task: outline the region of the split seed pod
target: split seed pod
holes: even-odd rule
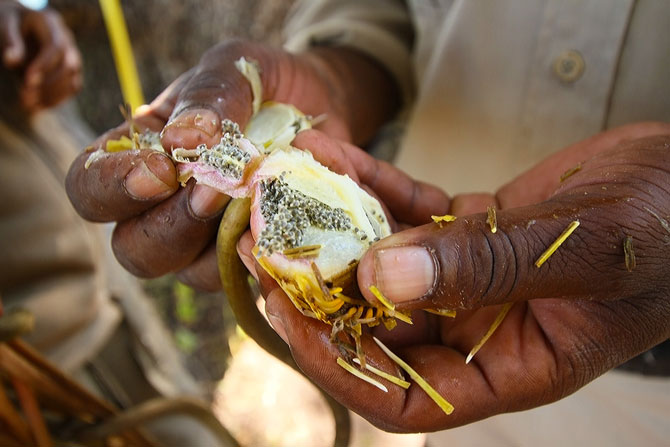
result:
[[[235,198],[247,197],[251,199],[250,227],[256,244],[254,253],[259,263],[279,284],[302,313],[330,324],[333,328],[332,339],[336,342],[340,331],[353,338],[352,350],[364,366],[365,359],[359,345],[363,325],[373,326],[383,322],[389,329],[396,325],[396,317],[409,322],[408,316],[382,304],[374,305],[364,300],[356,288],[355,271],[359,260],[373,242],[391,234],[390,227],[379,202],[347,176],[334,173],[314,159],[311,154],[288,145],[298,130],[308,127],[310,121],[292,106],[266,102],[252,119],[246,131],[254,140],[249,139],[241,134],[237,125],[229,121],[223,122],[223,137],[219,143],[210,148],[202,146],[194,150],[174,149],[173,156],[178,163],[179,179],[184,182],[193,177],[200,183],[210,186]]]
[[[224,119],[222,140],[212,147],[200,146],[194,150],[177,149],[172,151],[182,183],[193,177],[200,183],[208,185],[235,198],[224,214],[217,239],[217,254],[221,279],[239,323],[267,350],[291,365],[295,365],[285,345],[277,344],[278,337],[269,335],[266,326],[259,323],[258,314],[247,299],[231,299],[231,295],[248,295],[248,286],[239,278],[242,268],[235,255],[235,246],[248,218],[256,245],[253,250],[258,262],[276,281],[303,314],[331,325],[331,341],[339,347],[342,354],[337,363],[348,371],[383,390],[385,386],[361,371],[366,370],[399,386],[407,387],[406,381],[367,365],[361,343],[363,326],[373,327],[382,323],[390,330],[397,326],[396,318],[411,324],[409,314],[399,311],[373,287],[377,303],[368,303],[358,291],[355,272],[359,260],[373,242],[391,234],[390,227],[379,202],[347,176],[334,173],[316,161],[309,152],[296,149],[289,144],[300,130],[311,127],[311,120],[293,106],[271,102],[260,105],[262,95],[260,78],[256,64],[243,58],[236,62],[237,69],[249,80],[253,94],[253,115],[243,136],[235,123]],[[446,414],[450,414],[454,408],[410,367],[391,352],[390,357],[415,380]],[[349,422],[347,412],[329,396],[325,395],[336,417],[336,443],[345,442]],[[361,370],[354,369],[353,363],[358,363]]]

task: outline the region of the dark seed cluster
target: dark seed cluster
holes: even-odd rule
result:
[[[236,144],[237,140],[243,136],[241,132],[238,124],[228,119],[224,119],[222,122],[222,130],[223,138],[230,142],[232,144]]]
[[[137,145],[139,149],[151,149],[160,150],[162,147],[160,141],[160,133],[148,130],[137,134]]]
[[[232,177],[239,180],[242,176],[244,168],[251,159],[251,155],[243,150],[239,146],[239,140],[242,135],[237,124],[229,120],[224,120],[222,124],[223,134],[220,142],[210,148],[203,144],[199,145],[196,149],[201,161],[216,168],[225,176]]]
[[[260,234],[257,244],[264,254],[269,255],[274,252],[301,246],[304,232],[308,227],[313,226],[324,230],[347,231],[352,228],[351,220],[342,208],[332,208],[319,201],[292,189],[283,180],[283,175],[278,178],[268,180],[261,182],[261,212],[267,224]]]

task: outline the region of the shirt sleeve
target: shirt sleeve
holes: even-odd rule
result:
[[[410,103],[415,95],[415,85],[412,64],[412,49],[414,34],[412,21],[404,2],[397,0],[307,0],[298,2],[290,12],[284,29],[285,39],[285,49],[292,52],[300,52],[314,46],[344,46],[353,48],[369,56],[381,64],[394,78],[401,91],[406,104]]]

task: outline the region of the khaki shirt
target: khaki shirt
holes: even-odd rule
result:
[[[0,186],[5,193],[0,212],[0,296],[6,308],[21,307],[31,311],[35,317],[35,330],[24,338],[65,371],[72,372],[78,369],[100,349],[115,329],[121,318],[121,312],[112,301],[107,285],[108,279],[100,263],[103,253],[103,238],[99,227],[84,222],[73,209],[65,193],[64,180],[68,168],[84,141],[93,139],[90,135],[76,135],[76,127],[69,122],[75,118],[66,107],[58,112],[44,111],[29,119],[21,116],[14,107],[1,107],[0,112]]]
[[[608,128],[627,123],[648,120],[670,121],[670,20],[670,3],[660,0],[522,0],[511,2],[468,0],[409,0],[405,2],[390,0],[311,0],[299,5],[292,13],[286,29],[286,48],[295,52],[314,44],[345,45],[363,51],[383,64],[396,79],[410,108],[406,129],[396,164],[417,178],[437,184],[451,194],[474,191],[493,191],[554,151]]]

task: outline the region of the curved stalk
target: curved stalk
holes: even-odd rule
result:
[[[237,252],[237,243],[248,226],[250,217],[250,198],[232,199],[225,211],[217,234],[217,260],[222,286],[238,323],[245,333],[249,336],[265,350],[302,374],[295,362],[288,347],[269,325],[256,306],[256,299],[247,280],[248,273]],[[349,444],[350,432],[350,417],[347,409],[317,387],[326,400],[334,416],[336,427],[336,434],[333,447],[345,447]]]

